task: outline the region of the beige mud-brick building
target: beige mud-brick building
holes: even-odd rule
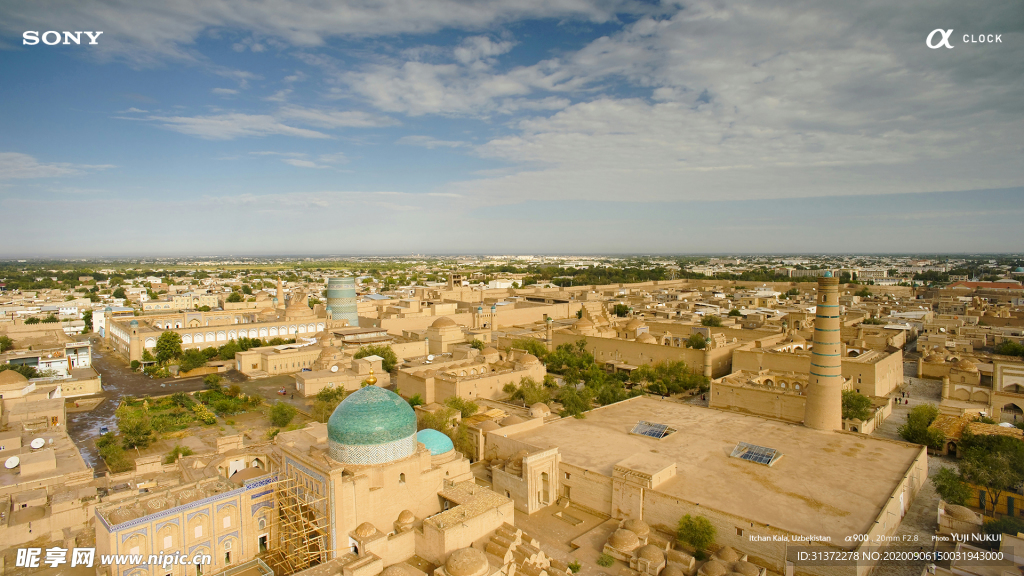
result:
[[[729,545],[750,555],[751,561],[779,574],[786,573],[786,543],[767,541],[753,537],[784,536],[790,538],[821,536],[829,540],[813,544],[828,550],[854,550],[861,544],[844,541],[850,534],[894,535],[915,496],[927,480],[927,455],[924,447],[839,431],[820,431],[758,417],[639,397],[588,412],[586,419],[564,419],[518,433],[488,432],[487,442],[514,442],[529,454],[555,449],[559,452],[558,475],[552,489],[575,504],[615,518],[641,520],[664,533],[673,534],[678,521],[685,513],[707,517],[717,529],[716,545]],[[742,458],[751,452],[741,442],[774,450],[775,459],[769,465]],[[855,567],[805,568],[806,573],[863,575],[870,566]],[[662,438],[630,432],[642,421],[667,434]]]

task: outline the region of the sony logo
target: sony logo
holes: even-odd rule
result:
[[[88,44],[93,45],[98,44],[97,39],[104,32],[84,31],[77,31],[73,32],[67,31],[60,32],[51,30],[40,33],[39,31],[25,31],[23,34],[23,45],[37,45],[41,40],[44,45],[71,44],[81,44],[81,35],[85,34],[89,40]]]

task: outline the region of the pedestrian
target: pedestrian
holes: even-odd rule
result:
[[[291,400],[294,400],[294,395],[292,392],[291,396]]]

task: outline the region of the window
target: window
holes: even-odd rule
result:
[[[266,518],[261,517],[258,521],[258,528],[262,530],[266,528]],[[264,538],[266,537],[262,537],[260,538]]]
[[[228,529],[231,525],[231,517],[226,515],[223,519],[223,527]]]
[[[172,547],[173,540],[172,536],[169,535],[164,537],[163,546],[164,550]]]
[[[736,529],[736,535],[739,536],[743,536],[743,529],[738,527]]]
[[[401,484],[405,484],[406,480],[405,474],[404,473],[400,473],[399,482]]]
[[[566,472],[564,474],[564,478],[567,480],[569,480],[571,477],[570,473]]]
[[[197,525],[194,530],[194,534],[195,538],[201,538],[203,534],[202,525]]]

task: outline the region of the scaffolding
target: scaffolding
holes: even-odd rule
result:
[[[319,496],[297,483],[294,478],[284,477],[272,483],[277,514],[277,544],[264,554],[263,558],[277,576],[286,576],[325,562],[330,559],[332,551],[328,539],[329,529],[326,496]]]

